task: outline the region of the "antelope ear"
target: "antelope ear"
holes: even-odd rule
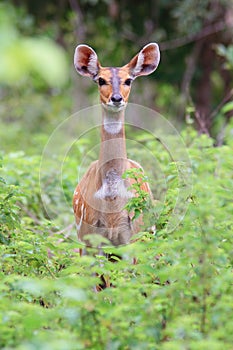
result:
[[[155,71],[159,63],[160,59],[160,53],[158,44],[154,43],[150,43],[143,47],[143,49],[125,66],[130,70],[132,77],[136,77],[144,75],[148,75]]]
[[[74,64],[75,68],[80,75],[91,77],[93,80],[98,73],[100,65],[98,59],[96,52],[90,47],[86,45],[82,44],[76,47],[74,57]]]

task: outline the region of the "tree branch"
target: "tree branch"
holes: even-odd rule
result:
[[[187,35],[187,36],[171,40],[164,42],[161,43],[160,46],[161,51],[163,51],[177,48],[185,45],[195,41],[198,41],[208,36],[224,30],[228,28],[233,28],[233,25],[225,22],[226,21],[222,20],[220,21],[215,23],[207,26],[204,28],[199,32],[195,34]]]
[[[75,25],[76,29],[76,34],[79,42],[83,42],[85,40],[86,34],[86,29],[84,23],[84,17],[80,6],[79,1],[75,0],[69,0],[70,6],[72,10],[76,15]]]

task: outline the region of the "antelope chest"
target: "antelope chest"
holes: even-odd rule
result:
[[[122,178],[115,169],[111,169],[106,172],[104,179],[103,177],[103,179],[102,184],[98,191],[95,194],[95,198],[110,201],[116,200],[117,198],[122,199],[128,199],[132,197],[133,195],[127,188],[123,179]]]

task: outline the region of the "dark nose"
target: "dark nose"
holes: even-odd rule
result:
[[[119,94],[113,94],[111,97],[111,101],[114,102],[118,103],[122,101],[122,96]]]

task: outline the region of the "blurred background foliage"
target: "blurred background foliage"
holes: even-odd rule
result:
[[[159,42],[161,50],[161,62],[156,73],[146,79],[138,79],[134,85],[130,101],[156,109],[180,129],[184,128],[187,124],[193,124],[198,131],[213,136],[218,144],[223,144],[225,128],[232,116],[232,105],[223,112],[222,107],[232,99],[233,35],[233,1],[220,0],[212,1],[205,0],[169,1],[165,0],[140,2],[113,0],[73,0],[45,1],[16,0],[2,2],[0,6],[0,44],[1,65],[0,69],[1,123],[1,139],[5,149],[18,149],[19,143],[21,149],[30,150],[30,146],[41,147],[44,133],[50,133],[57,124],[73,112],[99,102],[96,86],[87,80],[77,77],[73,67],[73,54],[75,46],[80,43],[87,43],[97,51],[102,65],[123,65],[145,44],[152,41]],[[34,137],[24,137],[28,133]]]

